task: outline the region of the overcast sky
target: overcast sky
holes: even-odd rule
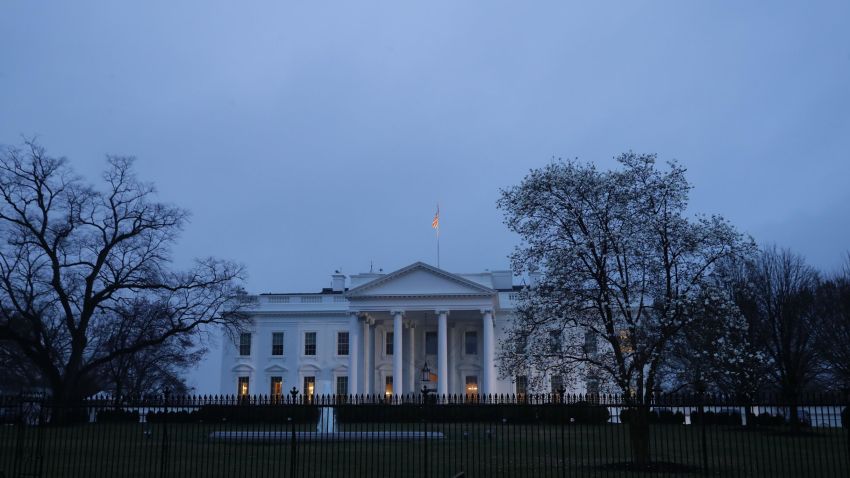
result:
[[[818,267],[833,270],[850,247],[850,2],[595,1],[517,2],[220,1],[56,2],[4,0],[0,5],[0,144],[14,144],[35,134],[51,154],[68,157],[77,171],[93,178],[103,167],[106,154],[135,155],[140,176],[156,184],[161,199],[192,210],[193,217],[174,254],[181,266],[198,256],[214,255],[247,265],[250,292],[313,291],[327,285],[335,268],[349,274],[368,270],[370,262],[387,271],[421,260],[434,263],[436,246],[430,223],[438,200],[442,210],[441,266],[455,272],[504,269],[516,238],[507,231],[495,206],[499,189],[519,182],[526,172],[557,157],[577,157],[608,168],[622,151],[657,152],[662,160],[677,159],[690,170],[693,212],[720,213],[757,240],[794,248]]]

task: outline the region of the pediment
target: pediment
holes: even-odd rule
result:
[[[459,276],[420,262],[411,265],[349,290],[346,296],[350,299],[373,297],[410,297],[433,296],[492,296],[495,292],[494,290]]]
[[[272,373],[276,372],[280,373],[284,373],[289,372],[287,368],[277,364],[273,364],[269,366],[268,365],[265,369],[264,368],[265,372]]]

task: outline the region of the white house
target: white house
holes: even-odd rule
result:
[[[510,319],[517,288],[509,270],[467,274],[453,274],[420,261],[391,273],[333,274],[331,287],[316,293],[263,294],[251,297],[254,325],[252,331],[241,334],[238,344],[225,339],[222,364],[221,392],[225,394],[285,394],[295,386],[301,393],[372,394],[398,394],[419,393],[423,385],[421,373],[426,363],[432,374],[430,386],[440,394],[458,394],[525,393],[526,377],[498,379],[494,359],[499,341]]]

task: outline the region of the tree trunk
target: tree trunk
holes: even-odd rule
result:
[[[784,393],[786,402],[788,406],[788,419],[790,428],[793,433],[799,432],[801,423],[799,416],[799,411],[797,387],[792,383],[786,385]]]
[[[629,424],[630,445],[632,454],[632,463],[638,468],[642,468],[650,464],[650,438],[649,415],[649,407],[645,405],[639,405],[631,409]]]
[[[64,380],[60,382],[51,384],[51,390],[52,394],[49,401],[51,409],[50,420],[50,424],[59,426],[72,425],[79,422],[88,420],[85,409],[81,404],[86,397],[84,389],[79,380],[75,381]]]

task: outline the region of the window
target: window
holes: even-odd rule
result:
[[[282,393],[282,377],[278,376],[272,376],[270,380],[270,395],[279,397]]]
[[[467,395],[478,395],[478,380],[477,376],[465,376],[465,389]]]
[[[630,332],[627,330],[620,330],[618,336],[619,334],[619,339],[621,351],[626,354],[631,353],[634,351],[633,345]]]
[[[389,396],[393,395],[393,377],[391,376],[386,376],[385,381],[385,396]]]
[[[584,341],[584,352],[589,355],[597,354],[597,338],[594,332],[589,331],[585,332]]]
[[[473,331],[466,331],[464,337],[464,349],[466,355],[476,355],[478,350],[477,332]]]
[[[516,392],[519,397],[524,397],[528,392],[528,380],[527,376],[516,376]]]
[[[305,376],[304,379],[303,393],[305,397],[309,399],[313,396],[315,389],[315,376]]]
[[[348,376],[338,376],[336,379],[336,394],[339,396],[348,396]]]
[[[251,333],[241,333],[239,343],[239,356],[250,356],[251,352]]]
[[[550,335],[549,340],[549,347],[550,353],[557,354],[561,352],[561,330],[553,330],[548,334]]]
[[[560,394],[562,389],[564,389],[563,378],[561,375],[554,375],[551,379],[551,392],[554,394]]]
[[[592,375],[588,377],[587,382],[586,393],[592,397],[598,396],[599,392],[599,381],[596,377]]]
[[[304,355],[315,356],[317,351],[317,347],[316,340],[317,336],[316,332],[306,332],[304,338],[305,336],[304,347]]]
[[[272,334],[272,356],[282,356],[283,352],[284,334],[281,332],[276,332]]]
[[[437,336],[437,332],[425,332],[425,353],[428,355],[436,355],[438,349]]]
[[[240,376],[242,377],[238,377],[238,384],[237,391],[238,395],[243,396],[247,396],[249,393],[249,377],[245,376]]]
[[[393,347],[394,333],[392,332],[386,332],[385,337],[385,351],[386,355],[393,355]]]
[[[527,347],[527,343],[528,339],[527,335],[521,335],[516,338],[515,344],[515,352],[518,354],[525,354]]]
[[[349,355],[349,332],[338,332],[337,337],[337,355],[345,356]]]

